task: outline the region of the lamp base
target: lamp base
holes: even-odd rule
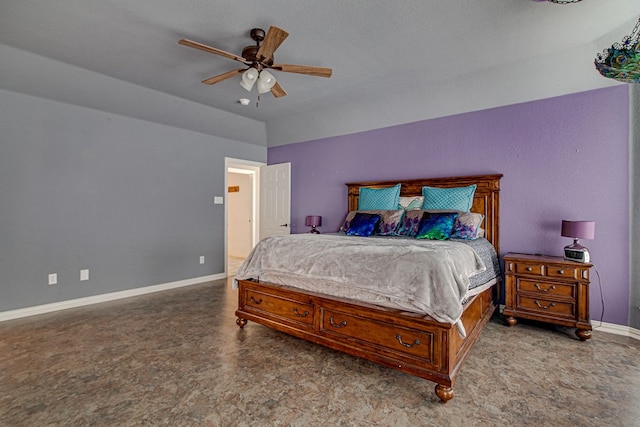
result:
[[[578,243],[578,239],[574,239],[574,243],[564,247],[564,259],[577,262],[590,263],[590,255],[588,249]]]
[[[314,234],[320,234],[320,233],[316,228],[316,226],[312,226],[312,229],[307,233]]]

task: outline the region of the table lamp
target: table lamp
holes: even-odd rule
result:
[[[595,233],[595,221],[575,221],[563,220],[561,234],[564,237],[569,237],[574,239],[573,244],[564,247],[564,258],[568,260],[582,262],[586,263],[590,262],[590,256],[587,248],[579,244],[579,239],[594,239]]]
[[[306,226],[310,226],[313,228],[308,232],[310,233],[317,234],[321,233],[316,229],[317,226],[321,226],[322,224],[322,217],[320,216],[306,216],[305,224]]]

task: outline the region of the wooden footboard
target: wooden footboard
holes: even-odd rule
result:
[[[318,344],[381,364],[437,383],[435,392],[444,403],[454,397],[453,388],[457,372],[495,310],[495,286],[474,297],[466,304],[462,319],[467,334],[465,339],[460,336],[457,326],[438,322],[431,318],[417,314],[299,290],[294,288],[249,280],[240,280],[236,322],[242,329],[249,320]]]

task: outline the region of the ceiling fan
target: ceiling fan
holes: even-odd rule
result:
[[[274,52],[288,36],[287,32],[277,27],[271,26],[266,34],[264,30],[255,28],[250,31],[250,36],[257,44],[244,47],[241,56],[236,55],[201,43],[186,39],[179,40],[179,44],[228,58],[243,63],[247,68],[237,69],[203,80],[202,83],[212,85],[242,73],[241,86],[250,92],[256,82],[259,93],[271,92],[275,98],[287,95],[285,91],[267,69],[329,78],[332,74],[332,69],[328,68],[300,65],[274,63]]]

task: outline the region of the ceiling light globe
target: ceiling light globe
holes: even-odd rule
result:
[[[260,74],[257,83],[258,92],[262,94],[263,93],[269,92],[276,83],[276,79],[269,71],[263,70]]]
[[[257,79],[259,74],[257,70],[256,69],[252,67],[245,71],[242,75],[242,80],[240,83],[241,86],[248,91],[251,91]]]

